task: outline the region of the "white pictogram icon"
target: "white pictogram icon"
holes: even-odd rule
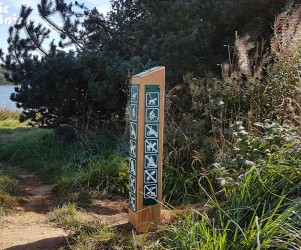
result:
[[[138,126],[134,123],[130,123],[130,137],[133,139],[137,139],[136,130],[136,126]]]
[[[158,100],[158,98],[154,97],[153,98],[151,94],[148,94],[149,98],[148,103],[149,106],[155,106]]]
[[[145,185],[144,188],[144,198],[157,198],[157,185]]]
[[[131,105],[131,118],[133,121],[137,121],[137,106],[135,105]]]
[[[158,151],[158,140],[147,140],[145,141],[146,147],[146,153],[157,153]]]
[[[147,99],[146,106],[149,107],[159,107],[159,93],[157,92],[148,92],[146,96],[146,101]]]
[[[157,162],[157,155],[145,155],[146,168],[156,168],[158,167]]]
[[[130,158],[130,172],[132,175],[136,175],[136,160],[132,158]]]
[[[131,93],[131,101],[135,103],[137,103],[138,99],[138,86],[132,86]]]
[[[135,211],[136,209],[136,198],[135,194],[134,194],[130,192],[129,195],[129,205],[131,209]]]
[[[147,130],[146,135],[146,137],[153,137],[157,138],[158,136],[158,125],[146,125],[146,132]]]
[[[157,170],[145,170],[145,182],[146,184],[153,183],[157,183]]]
[[[148,121],[158,121],[158,117],[155,113],[155,110],[151,110],[148,115],[147,117]]]
[[[136,157],[136,142],[131,140],[130,141],[130,154],[134,157]]]
[[[129,187],[132,192],[135,192],[136,186],[136,178],[134,176],[130,175],[130,180]]]

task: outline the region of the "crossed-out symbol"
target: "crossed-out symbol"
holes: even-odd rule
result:
[[[148,183],[157,183],[157,170],[145,170],[145,182]]]
[[[158,136],[158,125],[152,125],[146,124],[146,136],[149,137],[157,138]]]
[[[157,153],[158,151],[158,140],[145,140],[145,152],[148,153]]]
[[[145,186],[144,193],[145,191],[144,197],[147,198],[157,198],[157,186],[155,185],[151,185],[153,186]]]
[[[145,155],[145,160],[146,166],[144,167],[149,168],[156,168],[158,167],[157,162],[157,155]]]

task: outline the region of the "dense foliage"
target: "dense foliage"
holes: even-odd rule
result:
[[[22,6],[18,23],[9,29],[8,54],[0,53],[4,66],[9,72],[5,76],[18,86],[12,98],[24,110],[23,119],[31,119],[41,125],[56,127],[61,124],[73,124],[81,133],[113,116],[120,118],[124,117],[128,90],[128,79],[134,73],[156,64],[166,65],[168,85],[173,85],[181,80],[183,75],[190,71],[202,76],[204,72],[220,70],[215,64],[222,62],[226,56],[227,50],[223,49],[223,44],[231,44],[235,37],[235,32],[242,34],[249,33],[254,41],[269,36],[272,32],[270,25],[274,18],[275,14],[286,8],[293,6],[293,1],[290,6],[284,1],[253,1],[212,1],[131,1],[119,0],[112,1],[112,10],[105,17],[95,9],[90,10],[77,2],[69,4],[62,0],[58,1],[42,0],[38,6],[39,13],[45,23],[59,33],[61,40],[57,44],[49,39],[51,32],[48,28],[30,21],[31,7]],[[62,25],[57,24],[52,20],[52,16],[60,16]],[[65,52],[68,45],[74,52]],[[49,47],[44,45],[49,42]]]

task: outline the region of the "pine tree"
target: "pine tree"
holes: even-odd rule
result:
[[[30,118],[43,125],[54,126],[67,123],[87,128],[91,126],[90,121],[101,121],[113,116],[123,117],[125,112],[128,78],[133,72],[137,72],[156,64],[166,66],[168,85],[174,85],[182,81],[182,76],[192,71],[195,75],[203,75],[211,71],[216,72],[220,70],[217,64],[223,62],[228,56],[224,45],[233,44],[236,33],[242,36],[248,33],[253,41],[268,39],[272,31],[271,26],[276,14],[293,5],[295,1],[279,0],[186,0],[113,0],[111,12],[105,17],[95,8],[91,10],[81,3],[68,4],[63,0],[41,0],[37,10],[46,24],[59,33],[61,40],[57,43],[51,41],[49,45],[45,46],[51,35],[50,29],[30,21],[31,7],[21,6],[19,23],[9,29],[8,52],[7,56],[0,49],[0,57],[7,72],[5,77],[18,86],[12,98],[24,111],[24,119]],[[52,20],[52,15],[60,15],[62,26]],[[73,52],[64,52],[68,47],[72,48]]]
[[[129,53],[111,49],[124,38],[107,19],[95,9],[89,10],[82,4],[76,2],[75,5],[67,4],[62,0],[56,0],[54,5],[53,1],[42,0],[38,7],[39,13],[44,21],[60,34],[61,39],[57,45],[53,40],[46,48],[45,43],[50,36],[51,30],[41,25],[29,20],[32,11],[31,7],[22,6],[20,13],[19,23],[9,29],[8,48],[8,54],[4,55],[1,49],[0,56],[3,62],[3,66],[7,71],[6,78],[17,84],[16,93],[11,96],[12,101],[17,102],[17,106],[23,109],[23,119],[30,119],[40,125],[55,127],[64,124],[72,124],[82,132],[86,132],[91,127],[112,116],[123,117],[125,113],[125,107],[127,100],[127,79],[133,68],[139,68],[142,64],[139,58]],[[59,14],[62,20],[63,26],[58,25],[50,19],[53,14]],[[66,52],[61,48],[65,48],[72,45],[73,51]],[[22,31],[26,32],[27,36],[22,38]],[[41,56],[36,56],[38,51]],[[77,7],[77,11],[73,10]]]

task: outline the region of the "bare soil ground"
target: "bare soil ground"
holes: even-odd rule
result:
[[[35,249],[52,250],[59,249],[66,241],[66,237],[71,233],[63,229],[59,228],[54,224],[49,222],[47,215],[49,211],[59,205],[58,199],[53,191],[53,186],[44,184],[40,181],[35,174],[27,170],[13,166],[9,166],[10,170],[17,176],[18,183],[23,193],[16,208],[12,212],[5,216],[0,216],[0,249],[13,250],[37,250]],[[114,201],[108,200],[93,200],[92,204],[79,214],[80,216],[88,220],[99,220],[109,225],[120,227],[127,227],[127,203],[123,200],[118,200]]]

